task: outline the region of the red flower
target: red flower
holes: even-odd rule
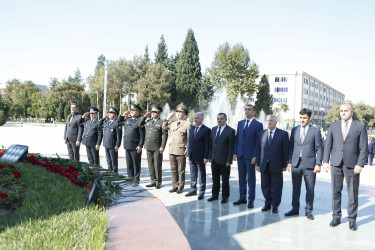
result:
[[[0,156],[1,156],[5,153],[4,152],[5,151],[0,152]]]
[[[14,166],[12,165],[8,165],[9,168],[14,168]]]
[[[6,168],[5,167],[4,165],[0,165],[0,169],[2,168]]]
[[[68,167],[67,171],[71,172],[75,170],[75,167],[71,164],[69,164]]]
[[[18,171],[14,171],[16,172],[13,172],[14,177],[18,179],[19,177],[20,179],[21,175]]]
[[[28,161],[24,160],[21,162],[25,163]]]
[[[5,193],[0,193],[0,198],[3,199],[7,198],[9,196]]]
[[[85,187],[89,188],[91,191],[92,185],[90,184],[86,184]]]

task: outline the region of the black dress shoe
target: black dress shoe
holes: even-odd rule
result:
[[[276,207],[272,208],[272,213],[278,213],[278,208],[277,207],[275,208]]]
[[[159,182],[156,186],[156,189],[160,189],[161,188],[161,184]]]
[[[349,229],[353,231],[356,231],[357,229],[357,225],[355,221],[351,221],[353,222],[349,222]]]
[[[211,197],[207,199],[207,201],[211,201],[218,200],[218,197],[216,196],[211,196]]]
[[[176,188],[171,188],[173,189],[169,190],[170,193],[175,192],[179,189]]]
[[[180,189],[175,192],[178,194],[179,194],[183,193],[183,189]]]
[[[186,194],[184,195],[187,197],[195,195],[197,195],[197,191],[195,189],[194,191],[190,191]]]
[[[245,204],[248,202],[245,200],[238,200],[234,202],[233,201],[233,205],[236,205]]]
[[[334,227],[338,226],[341,222],[339,219],[333,219],[330,223],[330,227]]]
[[[249,202],[247,206],[249,208],[254,208],[254,202]]]
[[[147,184],[146,187],[153,187],[157,185],[154,183],[149,183],[151,184]]]
[[[299,211],[297,210],[292,210],[294,209],[291,210],[284,214],[286,216],[288,216],[299,215]]]
[[[314,217],[311,212],[306,212],[305,214],[307,218],[307,219],[312,220],[314,220]]]
[[[271,206],[266,206],[262,207],[261,211],[267,211],[271,209]]]
[[[199,200],[205,199],[204,198],[204,193],[200,193],[202,194],[199,194],[198,199]]]
[[[224,204],[228,202],[228,198],[222,198],[221,203]]]

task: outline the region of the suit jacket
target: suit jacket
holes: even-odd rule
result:
[[[125,120],[124,116],[120,116],[118,120],[118,124],[124,126],[123,143],[123,145],[124,149],[129,150],[135,150],[138,146],[142,148],[143,148],[145,135],[144,132],[144,128],[140,126],[141,118],[139,117],[132,119],[134,118],[126,118]]]
[[[147,122],[145,117],[143,117],[140,122],[140,126],[145,129],[145,137],[144,148],[150,151],[157,151],[161,148],[165,149],[165,148],[167,141],[168,135],[168,131],[162,128],[163,122],[159,117],[156,121],[151,120],[153,119],[148,119]]]
[[[273,138],[269,146],[268,137],[269,136],[268,129],[264,129],[258,142],[258,149],[256,161],[257,161],[257,166],[260,166],[261,173],[262,172],[266,171],[267,161],[269,162],[270,170],[271,173],[282,173],[282,169],[286,168],[287,164],[289,144],[289,137],[287,132],[283,130],[276,128],[274,132]]]
[[[258,121],[254,119],[252,121],[249,126],[245,129],[244,128],[244,127],[246,123],[246,119],[238,122],[237,131],[235,142],[234,155],[237,155],[237,157],[242,157],[242,156],[246,159],[250,159],[250,160],[254,157],[256,157],[257,149],[257,141],[259,137],[259,136],[263,129],[263,124]]]
[[[195,126],[192,126],[190,130],[188,142],[187,155],[189,158],[197,162],[203,162],[205,158],[206,159],[209,159],[210,140],[211,138],[211,129],[206,126],[202,124],[195,137],[194,136]]]
[[[64,140],[67,140],[73,142],[80,141],[81,143],[82,139],[83,130],[82,127],[80,125],[80,120],[82,116],[78,113],[77,112],[74,116],[72,121],[70,123],[70,121],[72,114],[69,114],[67,118],[66,124],[64,132]]]
[[[234,147],[235,139],[235,130],[229,126],[227,124],[225,128],[223,131],[222,131],[216,143],[216,133],[217,135],[218,126],[213,127],[211,134],[211,142],[209,154],[209,159],[220,165],[226,165],[226,163],[228,163],[232,164],[233,158]]]
[[[302,150],[302,166],[305,168],[314,169],[315,165],[322,165],[322,161],[323,153],[321,133],[319,129],[314,127],[310,124],[308,129],[303,143],[302,144],[300,136],[301,130],[301,125],[293,128],[291,133],[289,145],[289,152],[288,163],[292,164],[293,168],[297,166],[299,161],[300,153]]]
[[[122,128],[118,123],[116,118],[112,122],[109,120],[104,121],[102,118],[100,121],[103,126],[103,146],[108,149],[112,149],[116,147],[120,147],[121,143],[122,135]]]
[[[80,121],[80,125],[85,128],[84,129],[83,135],[82,142],[85,146],[93,148],[97,145],[101,145],[102,140],[103,136],[103,126],[101,122],[97,119],[92,120],[90,119],[85,120],[85,119],[81,117]]]
[[[181,121],[180,122],[178,126],[177,124],[179,121],[173,121],[173,122],[169,124],[167,119],[163,123],[163,129],[169,130],[171,131],[169,149],[169,154],[178,155],[184,155],[187,148],[187,141],[188,141],[191,124],[190,122],[185,120]]]
[[[326,163],[330,162],[331,166],[339,166],[342,161],[349,168],[354,168],[355,165],[364,166],[367,160],[368,152],[368,147],[367,132],[365,124],[361,122],[357,121],[353,119],[350,128],[344,142],[341,126],[341,120],[331,123],[328,132],[324,147],[324,151],[323,162]]]

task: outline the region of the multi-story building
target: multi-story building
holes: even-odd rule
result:
[[[273,96],[274,100],[273,108],[280,108],[282,104],[287,104],[289,110],[285,112],[281,111],[281,119],[285,124],[285,128],[289,128],[298,124],[299,118],[299,112],[303,107],[312,110],[312,118],[313,124],[320,126],[325,125],[325,115],[334,103],[340,104],[344,102],[345,98],[345,95],[332,87],[313,76],[305,72],[297,72],[294,74],[266,74],[268,78],[270,86],[270,91]],[[256,97],[250,97],[248,102],[255,102]],[[257,82],[259,83],[260,77]]]

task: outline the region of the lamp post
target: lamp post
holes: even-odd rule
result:
[[[104,90],[103,105],[103,118],[106,114],[106,104],[107,88],[107,60],[104,60],[105,71],[104,80]]]

